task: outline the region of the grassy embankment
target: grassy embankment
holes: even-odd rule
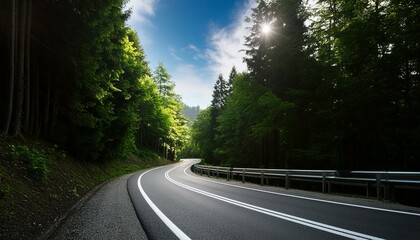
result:
[[[139,170],[170,163],[170,161],[161,158],[155,154],[146,150],[142,151],[139,157],[135,157],[125,160],[117,160],[106,162],[85,162],[75,159],[68,155],[57,146],[46,142],[30,140],[24,141],[7,137],[2,135],[0,140],[0,239],[35,239],[41,236],[80,199],[100,184],[110,179]]]

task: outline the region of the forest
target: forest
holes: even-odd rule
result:
[[[308,1],[274,0],[270,1],[260,1],[246,21],[251,24],[250,33],[246,38],[246,63],[249,71],[237,73],[234,67],[226,80],[220,74],[214,87],[212,105],[201,112],[192,127],[190,140],[186,148],[188,154],[203,157],[208,164],[241,167],[362,170],[420,170],[420,1],[411,0],[319,0],[315,5]]]
[[[189,106],[185,104],[184,103],[183,110],[183,115],[189,120],[193,122],[196,120],[197,116],[200,111],[200,107],[198,106]]]
[[[0,72],[2,82],[0,90],[0,121],[1,131],[5,134],[23,139],[33,139],[42,138],[58,145],[80,159],[90,161],[105,161],[109,159],[124,158],[137,153],[144,148],[150,149],[169,159],[175,159],[177,150],[185,143],[184,137],[187,131],[186,119],[182,114],[183,105],[180,96],[174,92],[174,84],[163,64],[152,70],[149,66],[137,33],[125,24],[130,15],[130,10],[124,10],[126,0],[96,0],[92,1],[76,0],[6,0],[0,2],[0,46],[2,66]]]
[[[126,23],[131,10],[124,10],[125,0],[84,1],[80,0],[11,0],[0,2],[0,48],[2,86],[0,90],[0,129],[5,134],[19,138],[42,138],[59,145],[80,159],[91,161],[124,158],[146,147],[170,159],[177,159],[177,153],[184,157],[201,157],[209,164],[232,166],[246,166],[276,168],[320,168],[378,170],[420,170],[420,2],[415,0],[321,0],[317,1],[285,0],[260,1],[246,21],[251,24],[245,45],[247,72],[237,72],[234,66],[229,76],[218,75],[215,85],[211,105],[199,113],[192,127],[188,130],[188,119],[184,117],[181,97],[174,92],[174,85],[169,74],[162,63],[155,69],[150,69],[138,35]],[[193,119],[199,108],[186,108],[184,112]]]

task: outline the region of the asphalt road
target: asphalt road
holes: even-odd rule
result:
[[[190,171],[191,165],[199,160],[189,159],[179,163],[124,176],[107,183],[100,189],[53,234],[52,239],[198,239],[420,239],[420,209],[370,200],[344,197],[294,190],[285,190],[278,188],[261,186],[198,176]]]
[[[198,160],[185,160],[178,164],[157,168],[132,175],[128,180],[127,188],[138,217],[149,239],[283,239],[420,239],[420,213],[372,207],[364,205],[343,203],[341,201],[321,200],[315,197],[305,197],[293,196],[272,191],[246,188],[224,181],[216,181],[212,178],[200,177],[190,171],[190,166]]]
[[[148,239],[138,219],[127,191],[127,179],[132,175],[125,175],[106,184],[101,188],[77,211],[65,221],[62,227],[55,232],[51,239],[63,240],[98,239],[136,239],[141,240]]]

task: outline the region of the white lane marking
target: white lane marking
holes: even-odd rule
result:
[[[146,173],[159,168],[155,168],[147,171],[140,175],[137,182],[139,190],[143,197],[152,209],[158,216],[166,225],[179,239],[186,240],[190,240],[190,238],[181,230],[163,213],[151,200],[145,192],[141,185],[141,179]]]
[[[181,183],[173,179],[169,176],[169,172],[181,166],[177,166],[165,172],[165,177],[171,182],[183,188],[203,195],[212,198],[241,207],[268,215],[288,221],[292,222],[313,228],[334,234],[352,239],[371,239],[378,240],[382,238],[380,238],[337,227],[302,218],[287,214],[260,207],[235,200],[218,195],[207,192],[187,185]]]
[[[234,185],[215,181],[199,177],[194,176],[187,173],[186,170],[192,166],[193,164],[188,167],[184,169],[184,172],[187,176],[205,181],[223,185],[254,191],[266,193],[283,196],[288,197],[301,199],[314,201],[327,203],[346,206],[361,208],[365,209],[381,211],[395,213],[409,215],[420,217],[420,213],[409,212],[396,210],[379,208],[360,205],[345,203],[319,199],[313,198],[294,195],[282,193],[268,191],[266,190],[257,189],[241,186]]]

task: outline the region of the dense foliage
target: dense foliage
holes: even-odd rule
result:
[[[1,116],[0,121],[3,131],[8,134],[23,137],[43,137],[64,146],[81,159],[92,160],[125,157],[137,153],[142,147],[150,148],[168,158],[174,159],[176,151],[184,143],[183,136],[186,130],[180,97],[173,92],[174,85],[162,64],[152,74],[135,31],[127,27],[125,22],[129,16],[129,11],[123,11],[125,0],[60,1],[40,0],[11,0],[1,2],[0,42],[2,66],[0,74],[3,82],[0,92],[1,103],[0,108]]]
[[[240,74],[234,78],[232,91],[226,91],[225,82],[220,75],[215,85],[212,106],[201,112],[192,128],[191,153],[201,156],[209,163],[226,165],[291,168],[334,168],[341,169],[420,170],[420,5],[419,1],[393,0],[388,1],[366,0],[320,0],[313,5],[304,1],[275,0],[269,1],[261,0],[247,21],[252,23],[250,35],[246,37],[248,73]],[[268,25],[270,30],[263,33],[262,27]]]

